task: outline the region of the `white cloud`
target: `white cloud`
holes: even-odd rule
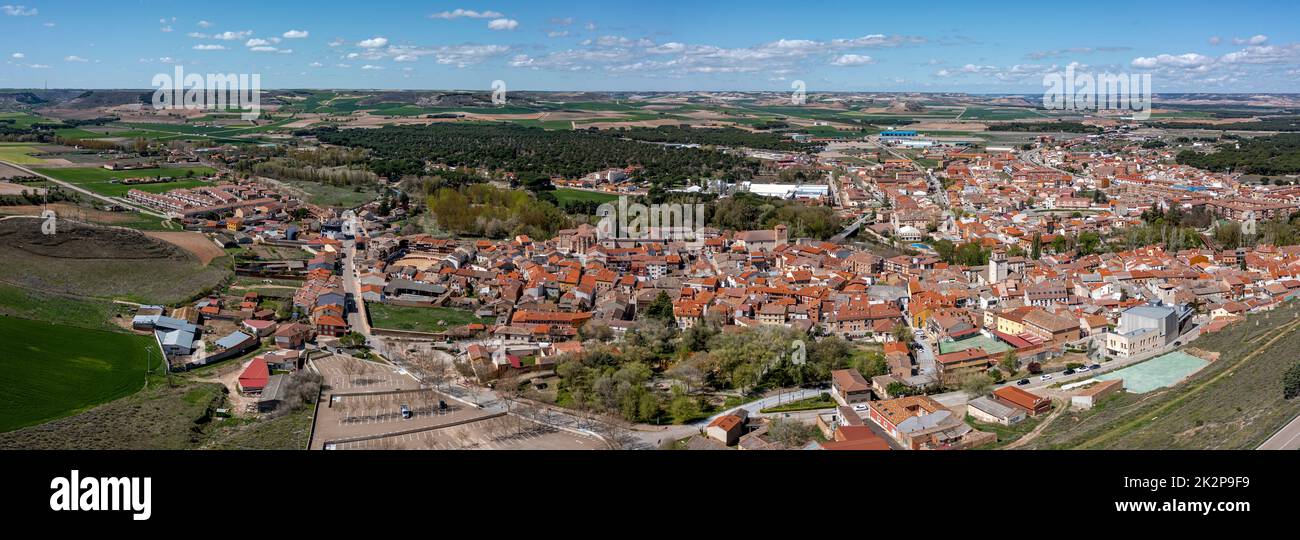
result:
[[[571,26],[574,22],[574,18],[570,17],[566,17],[564,18],[554,18],[550,19],[549,23],[559,26]]]
[[[1211,36],[1208,41],[1210,45],[1216,46],[1221,44],[1223,40],[1221,36]]]
[[[226,50],[226,46],[215,44],[200,44],[193,47],[194,50],[211,51]]]
[[[187,33],[187,37],[198,39],[207,39],[211,37],[211,36],[205,33],[197,32],[191,32]]]
[[[386,69],[381,66],[366,64],[368,65],[363,65],[361,69],[366,70],[382,70]]]
[[[173,28],[170,26],[164,26],[160,28],[160,31],[165,33],[169,33],[173,31]]]
[[[1187,53],[1180,55],[1175,55],[1163,54],[1153,57],[1139,57],[1134,59],[1130,64],[1134,67],[1147,69],[1167,67],[1184,68],[1199,68],[1214,63],[1214,58],[1196,53]]]
[[[869,56],[853,54],[846,54],[840,56],[830,63],[833,65],[840,66],[858,66],[871,64],[875,63],[875,60]]]
[[[460,18],[500,18],[505,16],[503,14],[495,11],[480,11],[461,9],[459,8],[451,11],[446,11],[430,15],[429,18],[436,19],[450,20]]]
[[[517,28],[519,24],[516,20],[503,18],[491,20],[487,25],[489,29],[496,30],[513,30]]]
[[[42,64],[32,64],[27,67],[34,69],[50,69],[51,67],[50,65]]]
[[[252,31],[249,31],[227,31],[213,35],[212,38],[227,41],[236,41],[246,39],[252,36]]]
[[[585,39],[576,48],[549,52],[535,56],[521,56],[510,62],[510,66],[568,72],[601,69],[611,73],[658,73],[673,78],[695,73],[748,73],[761,72],[772,76],[791,73],[812,63],[844,66],[869,64],[875,60],[860,51],[877,48],[893,48],[925,43],[925,38],[899,35],[871,34],[859,37],[821,41],[802,39],[780,39],[747,47],[728,48],[714,45],[673,42],[658,44],[651,39],[608,35]]]
[[[308,67],[318,68],[323,67],[323,64],[319,62],[311,62]]]
[[[565,37],[569,35],[569,31],[566,30],[562,31],[551,31],[547,33],[548,37],[552,38]]]
[[[254,38],[248,40],[245,44],[246,47],[256,47],[269,45],[271,42],[267,40],[259,38]]]
[[[201,28],[208,28],[214,25],[210,22],[205,20],[201,20],[197,22],[197,26]]]
[[[300,39],[309,37],[309,31],[303,30],[290,30],[283,33],[283,38],[288,39]]]
[[[35,16],[40,12],[35,8],[29,8],[23,5],[4,5],[0,7],[0,11],[10,16]]]
[[[1233,43],[1237,45],[1261,45],[1266,44],[1269,38],[1264,35],[1256,35],[1249,38],[1234,38]]]
[[[277,52],[278,49],[276,47],[268,46],[254,46],[249,49],[250,51],[257,52]]]
[[[83,63],[88,62],[88,60],[79,56],[73,55],[64,57],[64,61],[68,62],[72,62]]]
[[[11,55],[12,58],[17,59],[21,59],[25,58],[25,54],[20,52],[16,52]]]
[[[357,46],[370,49],[385,47],[389,42],[387,38],[381,37],[376,37],[364,40],[357,43]]]
[[[412,62],[421,57],[430,56],[439,64],[460,67],[465,67],[478,64],[488,59],[505,55],[510,51],[510,47],[503,45],[455,45],[451,46],[426,47],[404,46],[392,46],[383,51],[369,51],[356,56],[370,60],[388,57],[398,62]]]

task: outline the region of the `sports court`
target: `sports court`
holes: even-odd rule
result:
[[[945,341],[939,343],[939,348],[940,354],[946,354],[974,348],[979,348],[990,354],[998,354],[1010,349],[1011,347],[1007,344],[982,334],[972,337],[956,341]]]
[[[1100,380],[1123,379],[1126,392],[1145,393],[1161,388],[1173,386],[1208,365],[1208,361],[1181,351],[1177,351],[1125,368],[1107,374],[1096,376]]]

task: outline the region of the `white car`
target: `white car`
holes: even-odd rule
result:
[[[866,411],[868,408],[868,406],[864,404],[853,405],[853,410],[859,412]]]
[[[1051,380],[1052,378],[1053,377],[1049,374],[1044,374],[1040,376],[1040,380],[1043,381]]]
[[[1078,368],[1074,371],[1077,373],[1081,373],[1091,371],[1090,367],[1084,366],[1079,368]]]

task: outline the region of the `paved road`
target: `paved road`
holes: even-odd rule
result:
[[[43,178],[51,182],[77,192],[105,202],[111,204],[130,208],[144,214],[162,219],[168,219],[168,217],[155,211],[128,202],[124,199],[119,199],[105,196],[91,191],[76,185],[37,172],[18,164],[0,160],[0,164],[8,165],[25,173]]]
[[[364,301],[361,296],[358,272],[356,265],[356,248],[354,240],[347,240],[344,244],[345,261],[342,269],[343,277],[342,281],[346,294],[352,298],[354,310],[347,314],[349,324],[352,329],[366,336],[368,340],[371,336],[371,328],[365,313]]]
[[[1284,427],[1277,433],[1258,448],[1260,450],[1300,450],[1300,415]]]

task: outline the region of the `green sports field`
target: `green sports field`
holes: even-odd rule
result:
[[[491,321],[481,319],[466,311],[448,308],[434,307],[430,308],[395,306],[369,301],[366,305],[373,327],[383,329],[428,332],[442,332],[449,328],[474,323],[487,323]]]
[[[613,194],[596,192],[565,188],[558,188],[553,193],[562,207],[567,207],[570,202],[583,201],[593,201],[601,204],[618,200],[618,195]]]
[[[210,184],[196,178],[192,179],[185,178],[187,172],[192,171],[196,177],[214,173],[213,169],[206,167],[144,169],[123,171],[112,171],[102,168],[93,167],[89,168],[52,168],[34,169],[38,172],[65,181],[106,196],[125,196],[132,188],[152,193],[162,193],[176,189],[200,187]],[[116,179],[150,177],[169,176],[177,179],[173,182],[153,184],[127,185],[111,182]]]
[[[152,354],[145,351],[155,341],[150,337],[64,326],[10,317],[0,317],[0,433],[70,415],[131,394],[140,389],[144,382],[148,353],[152,355],[151,364],[160,368],[161,360],[155,344]]]

